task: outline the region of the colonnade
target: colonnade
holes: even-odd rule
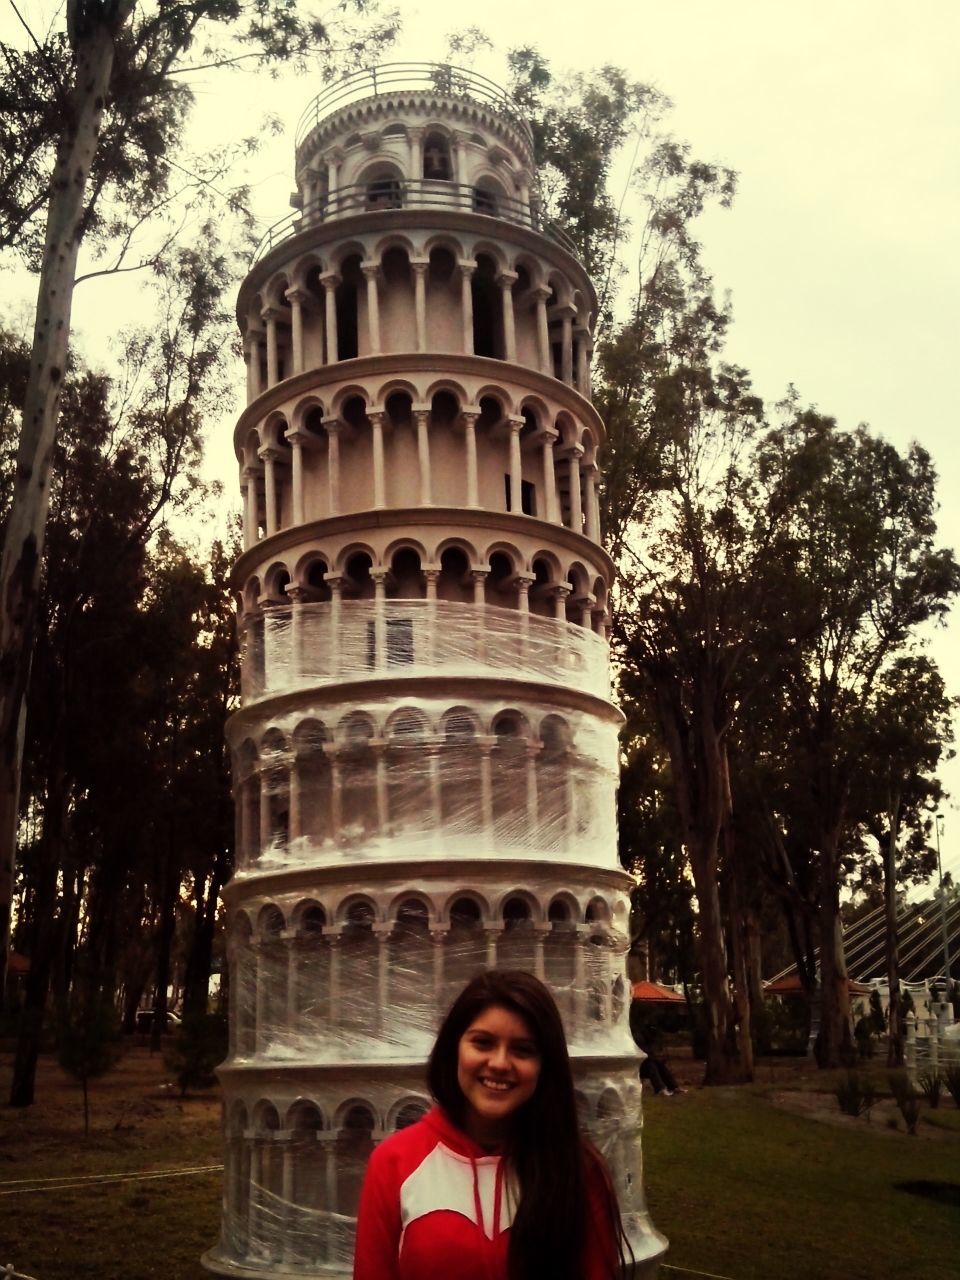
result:
[[[341,456],[344,438],[350,440],[358,429],[337,416],[322,418],[323,437],[302,427],[284,430],[282,441],[265,443],[257,448],[257,464],[247,459],[241,473],[244,549],[254,547],[261,536],[270,537],[284,529],[282,487],[289,482],[291,523],[295,527],[305,522],[305,492],[316,493],[316,480],[306,480],[305,454],[325,447],[326,477],[326,508],[323,519],[341,515]],[[593,457],[580,443],[565,443],[556,427],[538,427],[530,442],[540,446],[539,481],[542,496],[538,518],[583,534],[596,543],[601,542],[598,490],[599,470]],[[439,494],[434,491],[431,446],[431,407],[416,404],[411,411],[417,446],[418,478],[416,492],[406,501],[392,506],[455,506],[469,510],[481,509],[479,493],[477,423],[483,413],[479,405],[464,405],[458,419],[463,436],[464,492]],[[385,430],[394,426],[385,410],[367,410],[366,420],[370,433],[372,461],[368,502],[360,509],[378,510],[386,508],[386,469]],[[522,432],[530,425],[525,417],[512,415],[503,419],[508,435],[509,512],[523,515],[522,485],[524,477]],[[560,504],[561,481],[565,481],[566,504]]]
[[[324,848],[336,849],[339,857],[353,857],[357,848],[388,838],[404,843],[408,855],[438,855],[445,849],[496,846],[590,861],[590,848],[609,834],[615,777],[609,764],[567,752],[552,752],[535,742],[504,744],[500,738],[479,738],[437,746],[416,740],[405,746],[372,737],[360,743],[332,742],[266,752],[258,758],[252,743],[242,743],[237,753],[237,860],[240,868],[254,867],[265,855],[287,859],[322,858]]]
[[[604,924],[535,922],[528,919],[467,927],[457,922],[433,923],[416,928],[403,922],[346,922],[309,932],[281,929],[264,937],[252,936],[247,928],[235,929],[232,942],[235,979],[231,1021],[233,1054],[241,1058],[307,1048],[317,1037],[353,1057],[361,1040],[367,1057],[424,1051],[434,1033],[438,1010],[444,1009],[472,972],[480,968],[525,968],[550,985],[558,1003],[571,1044],[588,1039],[620,1023],[625,1009],[625,983],[616,969],[627,941]]]
[[[304,320],[322,327],[322,348],[325,365],[335,365],[343,358],[338,349],[337,290],[343,283],[343,275],[334,269],[317,276],[323,299],[298,284],[283,290],[288,309],[271,302],[259,310],[262,328],[249,327],[243,339],[248,404],[289,376],[305,371]],[[580,322],[574,305],[550,300],[554,291],[546,285],[535,285],[518,297],[513,290],[519,275],[511,270],[499,270],[495,278],[501,296],[503,360],[517,364],[517,305],[533,304],[538,371],[559,380],[589,399],[592,393],[591,374],[593,339],[589,326]],[[383,355],[380,315],[380,287],[383,276],[382,263],[365,259],[360,264],[366,307],[366,356]],[[478,266],[475,260],[459,259],[456,264],[460,282],[459,355],[475,355],[473,279]],[[427,352],[429,258],[408,258],[414,286],[415,352]],[[559,369],[555,367],[550,325],[558,332],[560,352]],[[281,377],[281,350],[288,361]]]

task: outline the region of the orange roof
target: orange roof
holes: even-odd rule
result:
[[[648,981],[639,981],[632,984],[632,999],[650,1002],[677,1003],[686,1004],[685,997],[669,988],[657,983]]]

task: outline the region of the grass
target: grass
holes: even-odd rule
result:
[[[670,1100],[645,1095],[645,1180],[653,1223],[672,1240],[662,1280],[686,1280],[693,1270],[738,1280],[886,1280],[908,1269],[912,1280],[953,1280],[960,1251],[960,1215],[956,1208],[895,1190],[894,1183],[916,1181],[960,1182],[960,1113],[949,1099],[933,1112],[924,1107],[926,1137],[914,1138],[862,1120],[834,1126],[774,1107],[770,1084],[753,1088],[698,1090]],[[178,1101],[175,1091],[163,1090],[163,1062],[139,1046],[129,1052],[115,1072],[91,1086],[91,1138],[84,1140],[80,1092],[49,1059],[42,1059],[37,1106],[19,1112],[0,1106],[0,1258],[39,1280],[201,1280],[200,1255],[217,1237],[220,1209],[220,1174],[213,1172],[180,1178],[85,1185],[20,1193],[25,1180],[54,1179],[221,1163],[218,1095]],[[9,1088],[9,1054],[0,1057],[0,1097]],[[835,1101],[824,1095],[822,1107],[837,1110]]]
[[[763,1089],[701,1089],[675,1099],[645,1098],[644,1164],[647,1195],[653,1222],[672,1242],[666,1261],[676,1268],[704,1271],[741,1280],[886,1280],[906,1270],[914,1280],[954,1280],[960,1248],[960,1216],[954,1208],[896,1190],[894,1183],[913,1181],[960,1182],[960,1143],[951,1137],[920,1139],[879,1129],[861,1120],[844,1128],[777,1109]],[[941,1116],[958,1116],[941,1105]]]

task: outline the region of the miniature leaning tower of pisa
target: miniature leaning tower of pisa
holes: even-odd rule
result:
[[[221,1242],[204,1257],[208,1269],[229,1276],[349,1275],[359,1191],[368,1154],[380,1139],[427,1109],[423,1065],[442,1011],[479,967],[526,968],[549,983],[563,1012],[585,1125],[608,1158],[641,1275],[652,1274],[664,1244],[647,1219],[640,1173],[640,1087],[629,1029],[624,961],[630,881],[618,866],[615,819],[619,714],[610,699],[605,621],[612,566],[600,543],[596,460],[605,432],[589,395],[594,291],[569,239],[539,216],[530,130],[502,91],[474,73],[425,64],[392,64],[339,81],[313,101],[297,129],[294,213],[267,233],[238,295],[247,368],[247,403],[234,434],[244,498],[244,550],[234,570],[242,636],[242,706],[229,725],[237,807],[236,874],[227,889],[231,1050],[220,1072],[225,1096],[226,1168]]]

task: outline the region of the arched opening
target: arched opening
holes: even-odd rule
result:
[[[316,1105],[307,1101],[298,1101],[288,1113],[286,1123],[292,1156],[290,1163],[290,1204],[284,1231],[284,1256],[286,1260],[294,1259],[301,1264],[318,1263],[322,1258],[324,1241],[317,1229],[317,1222],[328,1207],[326,1203],[325,1152],[320,1136],[323,1129],[323,1118]]]
[[[387,209],[398,209],[403,207],[403,190],[401,178],[397,171],[388,167],[380,167],[371,174],[366,175],[364,180],[365,194],[365,206],[368,211],[379,211]]]
[[[373,1133],[375,1129],[375,1120],[372,1108],[365,1104],[359,1103],[350,1107],[341,1120],[336,1142],[337,1199],[336,1210],[337,1214],[356,1217],[366,1166],[374,1148]]]
[[[498,962],[502,967],[532,972],[536,968],[535,945],[535,938],[530,904],[522,896],[513,895],[505,901],[502,910],[504,931],[499,942]]]
[[[475,355],[498,359],[504,359],[502,309],[499,287],[496,282],[498,271],[497,265],[493,258],[486,254],[480,254],[477,259],[477,265],[471,279],[473,306],[473,346]]]
[[[470,567],[466,553],[460,547],[448,547],[442,553],[440,559],[441,568],[437,586],[438,599],[463,603],[473,602],[472,583],[469,578]]]
[[[495,552],[490,558],[490,569],[484,582],[485,600],[486,604],[507,608],[517,608],[517,596],[514,567],[509,557],[504,552]]]
[[[472,204],[474,212],[494,217],[499,217],[503,194],[502,190],[496,182],[489,178],[483,177],[478,182],[472,191]]]
[[[441,728],[440,773],[442,826],[445,840],[451,847],[458,837],[474,836],[483,829],[481,755],[477,737],[477,726],[475,716],[466,708],[453,708],[444,714]]]
[[[441,181],[452,181],[452,167],[449,140],[443,133],[435,130],[428,133],[424,139],[422,157],[422,176],[424,180]]]
[[[397,1113],[394,1128],[398,1131],[410,1126],[420,1120],[426,1114],[427,1109],[421,1102],[405,1104]]]
[[[387,1028],[388,1035],[395,1031],[396,1040],[401,1043],[409,1039],[409,1032],[430,1026],[434,995],[433,984],[433,957],[429,928],[429,915],[427,904],[417,897],[408,897],[398,907],[390,940],[390,987],[388,995],[392,1011]]]
[[[446,1003],[450,1003],[471,978],[486,965],[486,949],[483,931],[481,910],[478,903],[470,897],[462,896],[455,900],[450,907],[450,926],[445,939],[444,952],[444,994]]]
[[[507,713],[498,717],[493,726],[495,745],[491,754],[494,830],[498,846],[515,848],[529,843],[528,779],[527,774],[528,759],[526,725],[518,713]]]
[[[359,291],[362,283],[361,260],[359,253],[347,257],[341,265],[339,273],[341,280],[335,291],[337,332],[337,353],[339,361],[355,358],[359,355]]]
[[[404,547],[395,552],[392,558],[390,575],[387,581],[387,598],[400,599],[423,599],[425,592],[420,555],[414,548]],[[412,660],[412,633],[410,640],[411,657],[407,660]]]

